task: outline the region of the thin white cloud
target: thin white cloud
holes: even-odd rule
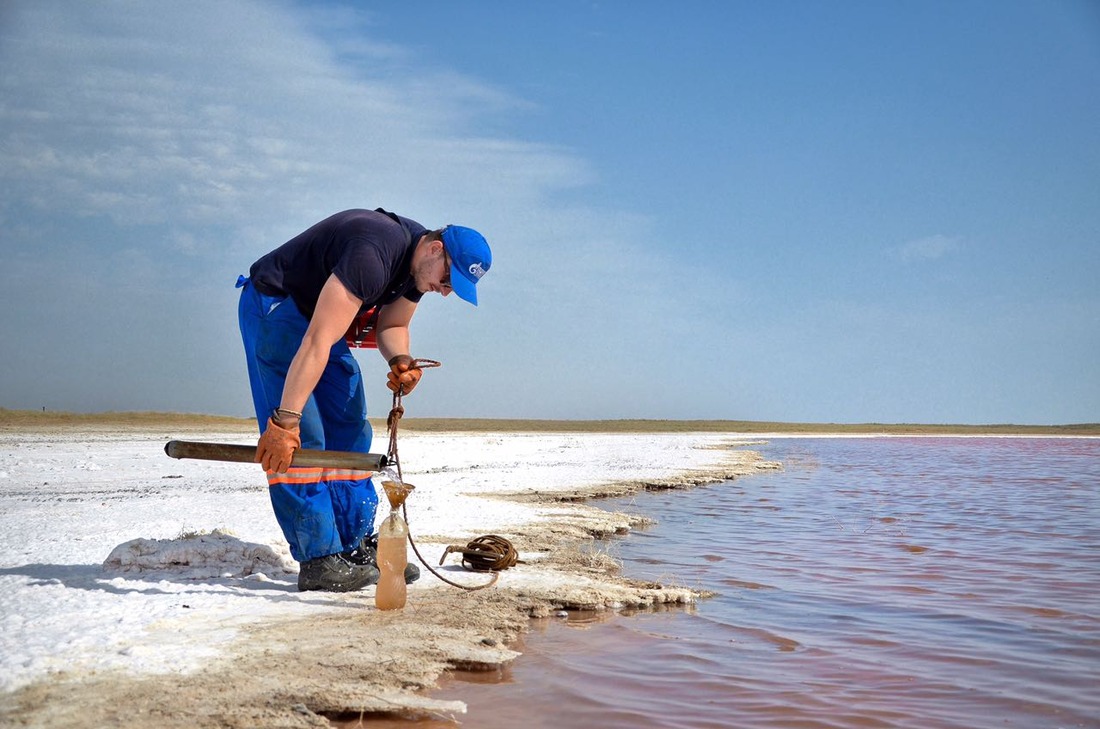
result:
[[[587,162],[566,149],[498,134],[510,114],[538,113],[525,100],[441,66],[427,69],[399,48],[369,41],[367,15],[341,16],[348,34],[335,40],[315,34],[325,19],[268,2],[149,3],[121,1],[101,3],[9,2],[0,37],[0,184],[7,193],[0,202],[1,247],[10,254],[0,282],[21,307],[0,311],[0,334],[40,366],[22,373],[10,369],[0,381],[0,400],[42,397],[49,407],[101,407],[106,392],[119,408],[247,411],[247,389],[235,339],[232,281],[252,260],[325,215],[344,208],[382,205],[432,225],[453,222],[476,226],[488,234],[495,250],[494,272],[477,313],[433,300],[418,313],[416,335],[441,357],[468,351],[467,333],[454,320],[491,332],[492,349],[471,354],[489,359],[444,372],[437,413],[467,411],[461,393],[479,390],[477,374],[496,361],[493,351],[521,352],[521,380],[559,377],[597,351],[621,364],[654,370],[667,355],[653,353],[653,341],[631,333],[656,327],[665,307],[654,304],[671,291],[692,291],[691,272],[676,269],[646,250],[644,218],[562,201],[599,179]],[[82,366],[75,376],[64,369],[66,342],[39,336],[47,321],[71,313],[96,329],[82,344]],[[533,388],[526,412],[563,416],[589,401],[591,381],[572,391]],[[505,403],[489,404],[485,414],[506,414]]]
[[[507,139],[486,139],[472,133],[478,117],[525,105],[500,91],[446,71],[393,78],[393,70],[359,64],[358,74],[335,62],[325,43],[303,32],[293,13],[258,2],[173,4],[118,2],[101,4],[22,3],[11,11],[20,21],[6,24],[0,54],[4,69],[0,179],[18,192],[19,201],[43,212],[61,207],[83,216],[107,216],[119,224],[153,224],[182,217],[195,223],[242,224],[277,213],[304,221],[327,207],[326,201],[352,190],[360,200],[393,198],[392,191],[415,187],[419,203],[451,201],[450,188],[459,186],[488,205],[502,207],[553,189],[584,184],[593,178],[583,162],[563,151]]]
[[[960,239],[956,237],[951,237],[940,234],[930,236],[912,240],[897,247],[896,252],[899,258],[904,262],[908,263],[938,260],[955,252],[959,247]]]

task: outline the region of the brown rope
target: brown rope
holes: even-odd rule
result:
[[[449,554],[456,552],[462,553],[462,565],[471,571],[484,572],[497,572],[514,566],[518,563],[522,563],[516,550],[508,539],[495,535],[486,535],[476,538],[465,545],[454,545],[448,546],[440,559],[441,566]]]
[[[393,405],[387,419],[387,425],[389,432],[388,461],[395,469],[400,480],[404,483],[398,452],[397,440],[398,424],[405,411],[402,405],[403,386],[399,386],[395,391],[393,397]],[[475,591],[490,587],[496,583],[500,573],[494,571],[491,581],[481,585],[471,586],[455,582],[445,577],[435,570],[422,556],[414,540],[410,529],[408,533],[408,540],[415,554],[423,566],[437,578],[450,585],[469,591]],[[424,369],[442,366],[440,362],[428,359],[414,359],[412,368]],[[503,538],[490,535],[478,539],[487,539],[502,540],[514,554],[514,547]],[[402,502],[402,509],[406,524],[408,524],[407,505]],[[508,566],[513,566],[518,560],[518,553],[512,561]],[[450,546],[444,556],[451,550]],[[444,564],[441,558],[440,565]]]
[[[387,418],[387,425],[389,433],[389,438],[387,458],[389,464],[395,468],[399,479],[403,482],[403,477],[398,456],[397,439],[398,422],[404,414],[402,399],[404,386],[400,385],[394,392],[392,408]],[[428,359],[414,359],[411,365],[411,369],[426,369],[442,366],[440,362]]]

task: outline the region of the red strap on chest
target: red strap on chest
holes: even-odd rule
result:
[[[352,323],[345,335],[345,340],[350,348],[377,348],[376,329],[379,308],[375,307],[367,311],[360,313]]]

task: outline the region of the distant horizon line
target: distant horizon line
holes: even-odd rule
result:
[[[813,422],[750,420],[726,418],[598,418],[486,417],[407,417],[400,422],[411,430],[429,431],[456,430],[488,431],[504,429],[522,431],[571,430],[595,432],[599,426],[611,426],[610,431],[668,432],[683,431],[766,433],[774,432],[935,434],[958,433],[1078,434],[1100,435],[1100,422],[1055,424],[987,423],[890,423],[875,421],[851,422]],[[12,409],[0,407],[0,427],[11,424],[36,425],[95,424],[112,425],[133,425],[157,423],[198,426],[218,423],[253,424],[254,417],[170,411],[115,411],[78,412],[57,410]],[[384,418],[369,418],[373,423],[384,422]]]

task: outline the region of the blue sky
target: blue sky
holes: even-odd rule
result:
[[[482,229],[494,247],[494,267],[481,286],[480,307],[428,296],[413,322],[414,355],[442,360],[408,404],[411,416],[563,418],[696,418],[844,422],[1064,423],[1100,421],[1100,5],[1084,0],[921,2],[190,2],[26,2],[0,5],[0,407],[80,410],[157,410],[249,414],[248,387],[235,318],[234,280],[252,261],[324,216],[349,207],[387,207],[432,227],[454,222]],[[375,352],[363,352],[372,414],[388,410],[383,364]]]

